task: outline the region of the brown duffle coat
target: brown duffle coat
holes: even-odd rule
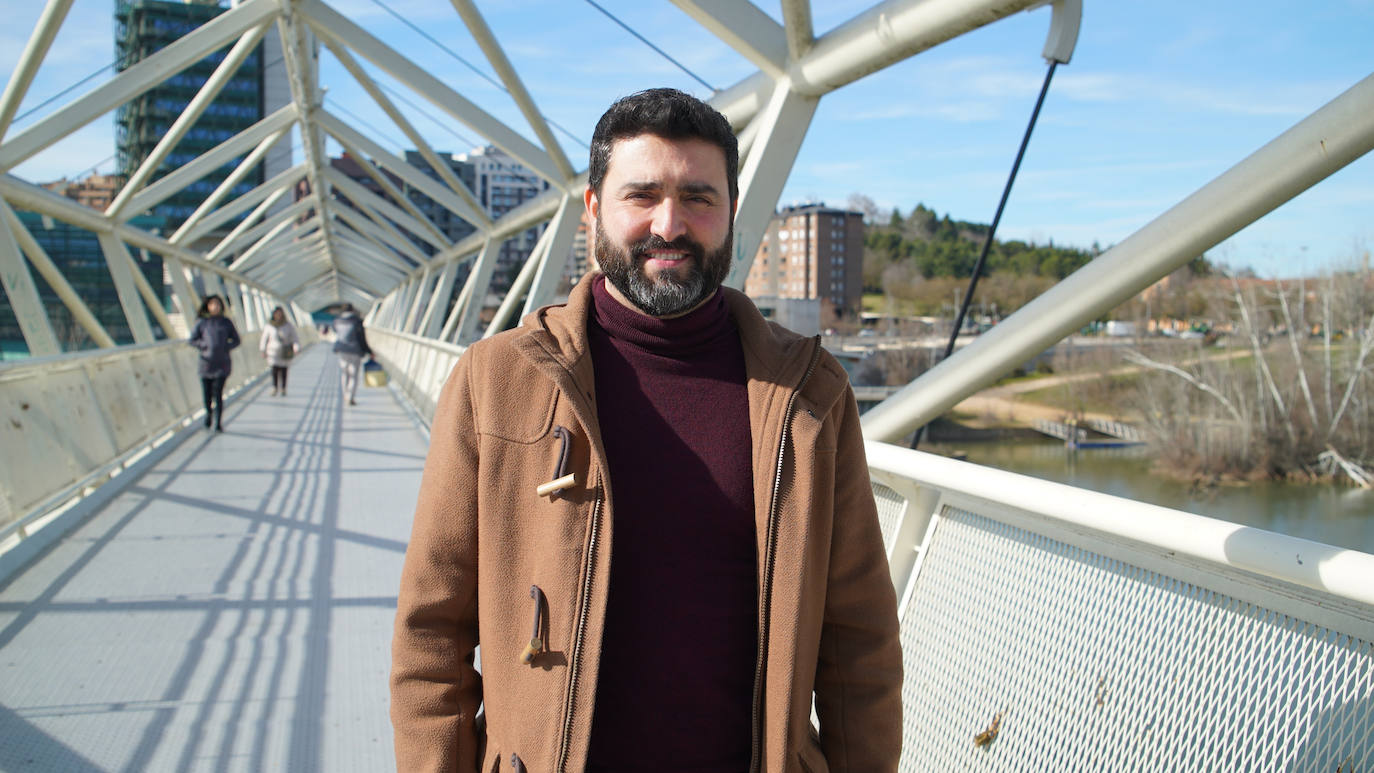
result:
[[[596,693],[600,656],[615,502],[597,422],[597,401],[585,327],[591,301],[590,276],[576,286],[567,304],[542,308],[526,317],[521,326],[470,346],[449,376],[437,407],[401,584],[392,653],[391,710],[399,770],[476,772],[516,770],[516,761],[531,773],[580,773],[584,770]],[[739,329],[746,363],[753,453],[760,617],[754,712],[754,770],[774,773],[895,772],[901,740],[901,659],[894,594],[871,490],[854,397],[843,369],[819,344],[766,321],[743,294],[722,288]],[[536,487],[564,474],[575,474],[577,483],[552,495],[538,495]],[[663,496],[692,496],[664,479]],[[813,693],[820,734],[810,725]],[[474,667],[474,649],[481,643],[480,674]]]

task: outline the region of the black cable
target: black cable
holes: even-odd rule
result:
[[[469,147],[476,147],[480,144],[473,141],[453,129],[450,122],[440,120],[413,102],[398,90],[394,89],[379,81],[373,81],[380,87],[394,98],[403,103],[419,114],[428,119]]]
[[[116,61],[102,67],[98,70],[83,78],[70,86],[31,108],[13,119],[13,124],[21,121],[52,102],[69,93],[77,88],[108,70],[117,66],[120,62]]]
[[[358,123],[370,130],[376,135],[389,143],[404,155],[406,149],[405,144],[399,142],[382,131],[337,101],[330,97],[326,97],[326,101]]]
[[[946,359],[951,355],[964,320],[1006,204],[1046,95],[1058,62],[1051,59],[1044,81],[1009,175],[1005,185],[994,216],[971,276],[970,283],[958,310],[950,336],[941,359]],[[918,429],[912,439],[911,448],[916,449],[927,430],[928,424]]]
[[[718,90],[637,32],[593,0],[585,0],[591,5],[642,42],[715,94]]]
[[[411,29],[467,67],[480,77],[506,93],[510,93],[504,84],[490,76],[457,53],[440,42],[428,33],[386,5],[380,0],[372,0],[372,2],[400,21]],[[541,117],[551,126],[559,130],[584,147],[589,147],[587,143],[583,141],[575,134],[540,113]]]

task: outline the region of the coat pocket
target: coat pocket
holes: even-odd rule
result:
[[[538,442],[551,432],[559,395],[556,387],[544,381],[536,381],[517,388],[510,384],[488,385],[489,390],[480,403],[483,407],[477,417],[480,433],[515,443],[528,445]]]

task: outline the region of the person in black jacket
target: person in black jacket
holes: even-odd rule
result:
[[[336,339],[332,350],[338,355],[341,369],[341,383],[343,392],[347,399],[348,405],[356,405],[355,398],[363,356],[371,357],[372,352],[367,342],[363,322],[351,304],[345,303],[342,307],[342,313],[334,320],[333,327]]]
[[[224,301],[217,295],[211,295],[205,298],[198,312],[198,320],[188,340],[189,344],[201,351],[197,370],[202,382],[206,413],[204,424],[208,430],[212,425],[212,413],[214,430],[222,433],[223,389],[232,367],[230,351],[240,345],[240,338],[232,321],[224,315]]]

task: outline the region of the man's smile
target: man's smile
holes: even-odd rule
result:
[[[691,257],[689,252],[681,250],[665,250],[657,249],[655,250],[649,250],[644,253],[646,266],[654,266],[659,267],[676,266]]]

